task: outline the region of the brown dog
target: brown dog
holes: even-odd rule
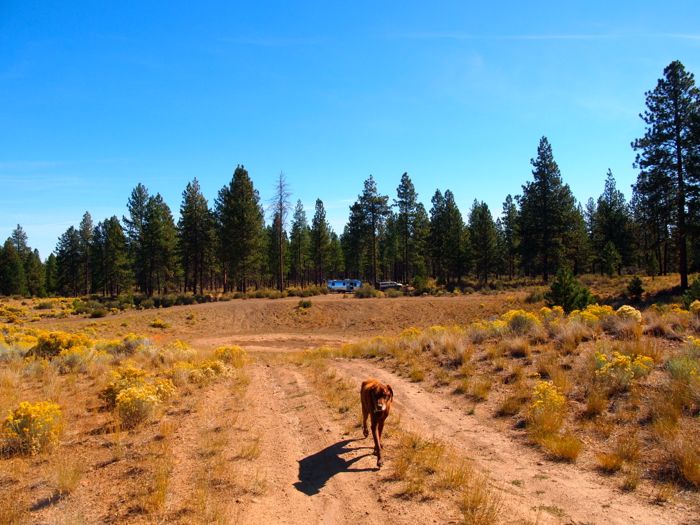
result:
[[[375,379],[369,379],[362,382],[360,393],[362,408],[362,419],[364,436],[368,437],[367,418],[369,414],[371,418],[371,428],[375,446],[374,453],[377,457],[377,466],[381,467],[383,463],[381,452],[382,448],[381,439],[384,423],[389,414],[393,398],[393,391],[390,385],[385,385]]]

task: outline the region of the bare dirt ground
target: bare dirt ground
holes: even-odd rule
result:
[[[224,451],[216,468],[235,470],[235,479],[219,484],[217,522],[246,524],[460,523],[456,505],[438,498],[420,500],[396,496],[396,485],[390,478],[393,440],[391,424],[400,421],[402,427],[445,441],[474,462],[504,495],[503,523],[627,524],[700,524],[700,510],[678,501],[654,506],[647,494],[624,493],[601,475],[577,466],[549,461],[517,438],[499,421],[482,414],[456,395],[413,383],[369,360],[331,360],[328,365],[356,384],[371,376],[392,384],[395,394],[395,410],[388,422],[385,468],[376,470],[370,439],[363,439],[359,426],[331,410],[296,365],[278,356],[296,350],[336,345],[376,335],[395,334],[408,327],[459,324],[500,314],[511,308],[525,307],[520,293],[447,298],[414,298],[362,300],[332,296],[312,298],[312,308],[298,309],[298,300],[252,300],[179,307],[155,311],[129,312],[97,321],[76,318],[41,321],[39,326],[70,331],[91,328],[101,337],[136,332],[163,342],[180,339],[203,351],[225,344],[241,344],[253,358],[246,371],[251,382],[240,399],[232,395],[230,385],[221,383],[198,391],[170,410],[164,419],[173,421],[173,430],[166,432],[172,464],[163,513],[152,522],[179,523],[207,522],[197,513],[196,489],[202,474],[202,436],[207,427],[219,438],[218,449]],[[97,427],[87,439],[105,441],[99,463],[89,464],[79,488],[67,500],[41,505],[32,514],[34,523],[69,523],[79,514],[82,522],[151,522],[133,509],[138,487],[130,486],[130,469],[138,469],[137,443],[129,442],[126,454],[128,461],[117,460]],[[252,441],[260,448],[247,461],[240,458],[240,443]],[[162,330],[148,327],[156,316],[172,327]],[[154,443],[164,437],[149,437]]]

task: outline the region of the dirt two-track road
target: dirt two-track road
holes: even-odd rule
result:
[[[224,497],[226,522],[246,524],[389,524],[462,523],[458,505],[451,497],[414,498],[399,496],[399,483],[392,479],[392,448],[396,443],[392,425],[447,443],[488,477],[490,485],[503,496],[500,523],[634,524],[700,524],[700,511],[682,503],[653,504],[647,495],[621,492],[620,487],[591,469],[546,460],[541,453],[514,435],[512,428],[452,393],[421,383],[411,383],[375,361],[332,359],[327,364],[338,376],[357,385],[370,376],[392,385],[395,395],[393,411],[387,422],[384,468],[377,470],[371,438],[363,439],[357,416],[332,410],[303,369],[284,357],[290,352],[349,341],[380,334],[395,333],[409,326],[461,323],[507,310],[513,298],[501,295],[442,299],[420,298],[363,301],[338,297],[313,298],[309,313],[298,312],[295,300],[244,301],[167,309],[158,314],[182,330],[161,337],[182,338],[197,348],[205,349],[224,344],[241,344],[252,358],[246,372],[250,380],[239,407],[234,407],[227,385],[216,384],[203,390],[198,408],[182,415],[173,439],[176,460],[171,479],[163,522],[192,522],[192,515],[178,512],[181,502],[191,500],[191,472],[197,462],[197,432],[214,406],[224,414],[236,412],[236,421],[219,420],[256,438],[259,449],[255,459],[239,466],[239,477],[260,481],[260,490]],[[147,332],[151,314],[124,314],[132,330]],[[193,327],[183,320],[193,311],[198,321]],[[107,334],[117,328],[117,322],[100,327]],[[67,320],[54,323],[65,326],[76,321]]]

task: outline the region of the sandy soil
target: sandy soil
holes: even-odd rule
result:
[[[174,463],[165,504],[166,512],[157,522],[191,523],[191,502],[202,432],[214,406],[222,413],[218,426],[230,427],[221,448],[235,450],[240,439],[259,439],[260,453],[254,461],[241,462],[230,454],[225,457],[241,480],[264,480],[264,490],[242,490],[240,483],[220,489],[229,522],[249,524],[459,523],[454,504],[436,499],[421,501],[396,497],[394,483],[390,481],[392,437],[386,439],[386,467],[377,471],[371,451],[371,439],[362,439],[360,428],[331,411],[296,366],[275,356],[291,351],[338,344],[374,335],[396,333],[409,326],[463,324],[522,306],[522,295],[511,293],[485,296],[361,300],[330,297],[312,298],[313,307],[299,310],[296,300],[250,300],[120,314],[97,322],[83,319],[45,320],[40,325],[72,331],[90,326],[102,337],[132,332],[143,333],[163,342],[180,338],[203,350],[226,344],[240,344],[255,357],[247,372],[251,381],[242,401],[235,403],[225,382],[196,392],[167,415],[178,423],[171,440]],[[343,376],[357,383],[370,376],[392,384],[396,397],[395,412],[387,424],[400,420],[402,427],[444,440],[475,462],[504,494],[504,523],[529,522],[579,524],[700,524],[700,513],[681,502],[654,506],[642,494],[625,494],[600,475],[573,465],[551,462],[513,436],[511,431],[450,393],[431,390],[403,379],[375,362],[336,360],[329,362]],[[81,508],[86,522],[143,522],[149,519],[129,513],[129,495],[119,494],[119,483],[109,484],[105,476],[130,478],[126,462],[111,463],[103,458],[102,464],[88,466],[86,480],[69,500],[34,512],[35,523],[68,523],[70,515],[60,510]],[[147,326],[157,316],[173,327],[160,331]]]

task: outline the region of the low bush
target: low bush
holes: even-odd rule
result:
[[[21,402],[17,408],[10,412],[3,424],[1,439],[1,448],[10,453],[36,454],[45,450],[57,443],[62,429],[62,413],[58,404],[47,401],[33,403],[27,402]]]
[[[86,347],[91,345],[91,341],[87,335],[80,333],[74,334],[58,331],[52,332],[43,332],[38,335],[36,345],[30,350],[29,354],[37,357],[50,359],[60,354],[62,351],[78,346]]]
[[[160,329],[166,329],[170,327],[170,324],[163,320],[159,318],[155,318],[149,325],[150,327]]]
[[[240,346],[234,345],[230,346],[225,346],[217,348],[214,353],[215,358],[235,368],[241,368],[244,366],[247,354]]]
[[[537,382],[533,391],[531,403],[528,408],[527,420],[529,432],[536,438],[558,432],[563,423],[566,411],[566,398],[552,382],[541,380]]]
[[[302,309],[306,309],[311,308],[312,304],[311,300],[305,299],[301,299],[298,303],[298,308]]]
[[[355,297],[360,299],[381,297],[384,294],[368,284],[363,284],[361,287],[356,289],[354,293]]]

